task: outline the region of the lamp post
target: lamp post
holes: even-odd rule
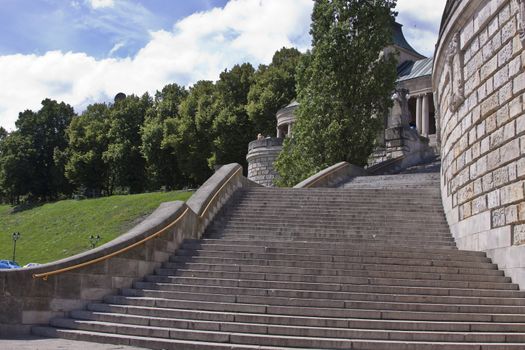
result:
[[[13,256],[12,261],[15,262],[16,256],[16,243],[17,241],[20,237],[21,236],[19,232],[15,232],[12,234],[13,246]]]
[[[90,235],[89,238],[90,243],[91,247],[91,249],[95,248],[96,245],[101,239],[100,235],[97,234],[96,236],[94,235]]]

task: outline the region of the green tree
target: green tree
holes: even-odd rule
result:
[[[8,136],[8,132],[2,127],[0,127],[0,143]]]
[[[5,178],[11,178],[16,175],[9,172],[14,171],[19,174],[17,170],[21,168],[28,172],[28,183],[22,187],[17,187],[20,192],[16,196],[29,195],[31,199],[42,200],[56,199],[61,194],[67,195],[71,193],[72,187],[64,174],[63,163],[55,161],[55,156],[67,148],[66,130],[75,114],[73,108],[63,102],[59,102],[45,98],[42,102],[42,108],[37,112],[27,110],[19,114],[16,124],[17,129],[13,141],[23,146],[26,151],[24,156],[18,157],[21,165],[17,166],[12,163],[3,169]],[[9,158],[14,162],[14,158]],[[9,152],[12,156],[13,152]]]
[[[19,131],[15,131],[4,137],[0,143],[0,188],[7,201],[13,204],[19,204],[21,196],[27,194],[31,191],[31,184],[33,180],[34,164],[36,157],[36,150],[34,149],[30,138],[23,136]]]
[[[217,115],[213,123],[213,154],[209,162],[211,167],[218,164],[226,164],[234,162],[242,164],[246,164],[247,144],[256,137],[254,128],[248,117],[246,109],[248,94],[253,81],[254,73],[254,69],[248,62],[241,65],[236,65],[229,71],[226,70],[220,74],[220,78],[216,84],[216,91],[217,99],[216,103]]]
[[[176,84],[168,84],[160,91],[156,92],[154,105],[147,112],[144,124],[141,130],[141,138],[142,140],[141,151],[146,161],[146,166],[150,188],[157,189],[163,186],[167,189],[172,189],[182,185],[183,180],[181,177],[177,161],[178,156],[170,145],[164,141],[166,133],[166,124],[179,119],[179,106],[188,94],[186,89]]]
[[[340,161],[346,161],[358,165],[364,165],[373,148],[374,141],[384,116],[391,104],[390,96],[395,86],[396,72],[396,58],[392,55],[383,55],[384,50],[392,41],[391,27],[394,16],[395,0],[360,1],[356,0],[317,0],[314,6],[311,25],[312,49],[302,60],[298,68],[297,85],[299,106],[296,112],[297,120],[294,126],[293,137],[286,140],[282,151],[276,163],[277,168],[281,177],[280,184],[290,186],[326,167]]]
[[[276,122],[275,115],[278,110],[291,102],[296,96],[295,84],[296,85],[295,73],[301,54],[296,48],[282,48],[274,54],[271,64],[267,66],[261,65],[255,74],[253,83],[248,94],[248,101],[247,110],[250,121],[253,123],[255,131],[264,135],[274,135]]]
[[[140,131],[145,119],[146,111],[151,107],[153,102],[150,96],[146,93],[141,97],[131,95],[122,100],[116,102],[112,107],[109,114],[108,145],[107,149],[103,154],[103,160],[109,167],[109,181],[111,185],[108,190],[110,195],[117,188],[121,191],[128,193],[139,193],[144,191],[146,183],[146,177],[145,160],[141,152],[141,135]]]
[[[211,174],[211,170],[208,164],[208,160],[212,154],[212,125],[215,113],[215,104],[216,96],[214,83],[210,81],[199,81],[190,88],[189,95],[180,105],[180,117],[177,119],[170,119],[166,121],[166,132],[164,140],[164,147],[168,147],[172,148],[177,156],[178,167],[182,175],[187,182],[186,185],[197,186],[203,183]]]
[[[103,154],[107,149],[108,145],[109,115],[110,111],[107,105],[103,103],[96,103],[98,104],[89,105],[82,115],[73,119],[67,131],[69,146],[66,153],[65,173],[67,178],[88,196],[96,196],[100,195],[104,192],[108,193],[108,190],[111,186],[109,179],[109,166],[103,159]]]

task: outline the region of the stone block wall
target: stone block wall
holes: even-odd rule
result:
[[[266,139],[251,141],[248,147],[248,153],[246,158],[248,163],[248,173],[247,178],[256,183],[266,187],[273,187],[275,178],[277,177],[277,173],[274,167],[274,163],[278,156],[282,148],[283,138],[264,138]]]
[[[443,203],[451,230],[460,249],[485,251],[514,281],[525,288],[525,120],[523,103],[525,90],[525,54],[521,34],[525,15],[525,0],[494,0],[486,1],[463,0],[456,1],[444,18],[436,51],[433,76],[433,87],[441,126],[442,186]]]
[[[242,167],[237,164],[229,164],[222,167],[200,187],[198,191],[185,203],[179,201],[164,203],[146,219],[126,233],[99,247],[71,257],[37,267],[0,271],[0,338],[4,338],[29,334],[32,326],[48,323],[52,317],[65,317],[69,311],[82,308],[91,301],[101,300],[105,295],[116,293],[119,288],[130,288],[134,281],[143,279],[145,275],[150,274],[176,251],[184,239],[199,239],[209,223],[238,188],[257,186],[242,176]]]

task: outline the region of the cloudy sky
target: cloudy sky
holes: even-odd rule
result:
[[[304,51],[310,47],[309,27],[313,0],[0,0],[0,126],[13,131],[18,113],[26,109],[38,110],[42,99],[47,97],[71,104],[78,113],[90,103],[110,101],[117,92],[141,94],[147,91],[153,93],[168,83],[174,82],[188,86],[201,79],[217,80],[219,72],[238,63],[249,62],[256,66],[262,63],[269,63],[274,52],[285,45]],[[432,56],[445,0],[398,0],[398,22],[404,25],[404,31],[408,41],[416,50],[427,56]]]

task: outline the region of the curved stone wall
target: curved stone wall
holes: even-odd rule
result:
[[[525,173],[525,117],[523,111],[523,95],[525,91],[525,75],[524,71],[525,55],[520,34],[525,16],[525,0],[448,0],[437,45],[433,70],[433,87],[437,113],[440,117],[442,169],[442,198],[448,221],[459,248],[484,251],[517,283],[525,288],[525,206],[524,195]]]
[[[248,168],[248,173],[247,178],[256,183],[268,187],[274,187],[274,180],[277,176],[277,172],[274,168],[274,163],[278,156],[282,148],[283,138],[266,138],[261,140],[256,140],[249,143],[247,156]]]
[[[31,326],[48,323],[52,317],[64,317],[69,311],[82,308],[90,301],[102,299],[105,295],[116,293],[119,288],[129,288],[133,282],[151,273],[170,257],[178,248],[184,239],[199,239],[208,224],[237,189],[256,185],[242,176],[242,167],[237,164],[229,164],[222,167],[200,187],[198,191],[185,203],[179,201],[160,204],[159,208],[141,223],[123,235],[99,247],[71,257],[36,267],[11,270],[0,270],[0,338],[29,334]]]

